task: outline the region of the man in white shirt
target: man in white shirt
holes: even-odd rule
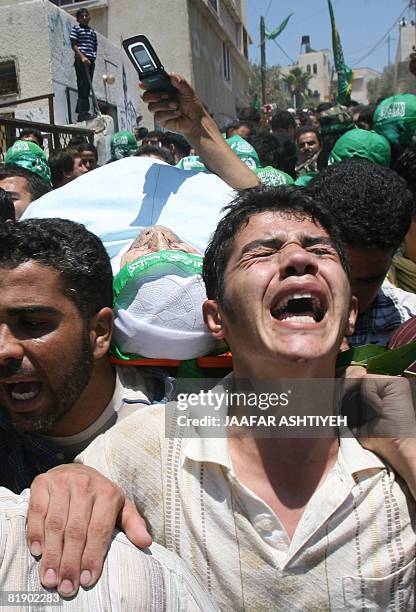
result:
[[[217,610],[204,590],[179,558],[156,544],[144,551],[138,549],[121,533],[115,533],[105,562],[101,578],[93,588],[86,590],[81,589],[75,597],[69,600],[63,600],[56,591],[46,591],[40,583],[38,561],[30,555],[25,539],[26,533],[25,526],[30,491],[17,495],[0,486],[0,607],[7,611],[32,609],[41,609],[47,612],[53,612],[59,609],[77,612],[98,612],[106,610],[121,612],[159,612],[163,610],[174,612],[204,612]]]
[[[177,552],[197,574],[222,610],[306,610],[385,609],[390,605],[410,609],[414,602],[415,578],[415,507],[382,460],[333,428],[319,437],[274,437],[273,427],[266,431],[267,437],[256,437],[253,429],[228,429],[228,437],[192,418],[208,414],[204,395],[185,415],[191,419],[190,426],[184,429],[175,409],[165,414],[165,407],[153,406],[136,413],[99,438],[79,458],[85,465],[93,466],[120,486],[148,520],[154,540]],[[208,298],[204,306],[205,319],[215,339],[226,339],[233,354],[234,376],[221,382],[214,395],[229,387],[240,392],[248,382],[254,390],[269,388],[271,382],[334,378],[337,354],[344,335],[352,332],[358,304],[351,296],[346,259],[338,233],[326,211],[307,196],[291,188],[243,193],[219,225],[205,255],[204,276]],[[323,386],[317,402],[311,389],[310,397],[288,407],[289,415],[336,414],[334,398]],[[43,485],[75,500],[63,481],[78,471],[91,487],[95,477],[86,467],[64,466],[45,475]],[[251,414],[246,405],[229,406],[228,417]],[[48,493],[51,517],[56,513],[59,496]],[[69,572],[60,564],[60,579]],[[88,559],[82,558],[81,569],[88,567]],[[45,512],[42,503],[36,514]]]

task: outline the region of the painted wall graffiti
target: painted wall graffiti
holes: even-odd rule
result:
[[[55,13],[51,12],[48,13],[48,26],[50,33],[55,34],[56,30],[62,32],[62,39],[63,45],[67,47],[71,47],[70,34],[72,28],[72,24],[69,19],[65,19],[65,24],[60,12],[56,11]]]
[[[137,110],[132,101],[128,99],[128,90],[127,77],[125,68],[123,63],[122,70],[123,93],[124,101],[124,108],[119,109],[119,128],[122,130],[126,130],[133,131],[133,128],[136,123]]]
[[[127,130],[132,131],[136,123],[137,111],[132,101],[128,101],[124,108],[119,109],[119,130]]]

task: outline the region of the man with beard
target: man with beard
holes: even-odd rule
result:
[[[149,402],[146,379],[133,368],[113,369],[108,357],[113,324],[112,301],[112,272],[109,258],[100,240],[80,224],[60,219],[33,219],[17,223],[7,223],[0,226],[0,418],[3,434],[0,440],[1,484],[17,492],[30,485],[35,476],[61,463],[69,462],[97,436],[112,426],[123,414]]]
[[[318,172],[317,160],[321,149],[321,144],[318,130],[310,126],[305,126],[298,129],[296,133],[297,160],[297,164],[295,169],[297,176],[302,176],[311,172]]]

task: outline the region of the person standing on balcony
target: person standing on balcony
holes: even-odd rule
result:
[[[78,99],[76,109],[78,116],[78,121],[82,121],[92,118],[89,112],[90,107],[89,98],[94,72],[97,53],[97,34],[89,25],[90,17],[89,10],[82,8],[76,12],[77,24],[73,26],[70,36],[72,48],[75,55],[75,61],[74,65],[76,73],[78,93]]]

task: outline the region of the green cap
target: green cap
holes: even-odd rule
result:
[[[294,184],[298,187],[307,187],[312,180],[318,175],[318,172],[310,172],[308,173],[300,176],[295,180]]]
[[[28,170],[35,173],[50,185],[51,183],[51,177],[50,168],[44,151],[36,144],[30,141],[21,140],[17,140],[8,150],[5,157],[5,165],[14,165]]]
[[[294,183],[294,181],[292,177],[284,172],[275,168],[271,166],[268,166],[263,168],[258,168],[254,170],[258,177],[261,183],[267,186],[276,187],[282,185],[290,185]]]
[[[254,148],[245,140],[237,135],[225,140],[230,147],[249,168],[254,171],[261,167],[258,155]],[[198,170],[202,171],[207,170],[207,168],[199,156],[188,156],[180,160],[176,167],[187,170]]]
[[[249,143],[244,139],[240,136],[236,135],[226,139],[226,141],[230,147],[247,166],[252,170],[259,169],[261,166],[259,158],[257,153],[250,143]]]
[[[332,150],[328,160],[328,165],[332,165],[345,159],[354,158],[362,158],[381,165],[389,166],[391,159],[391,149],[390,144],[385,137],[375,132],[356,128],[349,131],[341,136],[336,142]]]
[[[133,133],[129,131],[119,131],[112,136],[111,143],[111,155],[113,160],[118,160],[133,155],[138,149],[138,144],[136,139]]]
[[[349,108],[338,104],[320,113],[320,131],[321,135],[338,134],[342,134],[355,127],[354,126],[353,113]]]
[[[208,169],[206,167],[199,156],[188,156],[181,159],[175,167],[180,168],[186,170],[198,170],[203,171]]]
[[[403,94],[393,96],[382,101],[377,107],[374,113],[373,122],[375,129],[393,144],[401,144],[408,145],[412,142],[412,137],[416,129],[416,95],[410,94]]]

